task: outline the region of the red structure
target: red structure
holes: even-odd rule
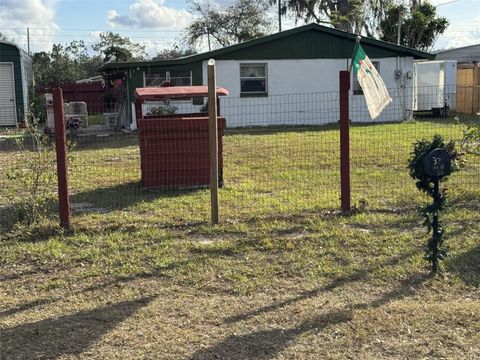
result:
[[[62,87],[63,93],[63,100],[67,102],[84,101],[87,105],[87,110],[89,114],[95,114],[108,112],[112,111],[115,99],[122,99],[122,93],[121,84],[117,84],[114,86],[109,85],[109,82],[99,81],[94,82],[86,83],[65,83],[57,86]],[[49,88],[40,87],[37,91],[40,95],[50,91]]]
[[[207,113],[197,113],[155,116],[143,116],[142,111],[142,102],[147,101],[164,101],[170,99],[188,99],[208,96],[208,86],[189,86],[182,87],[138,88],[135,93],[136,99],[135,103],[137,123],[140,136],[141,169],[142,173],[142,185],[147,188],[188,187],[205,186],[209,185],[210,168],[209,161],[209,119]],[[222,154],[223,146],[222,140],[226,122],[225,118],[218,117],[218,135],[219,183],[223,184],[223,158]],[[217,95],[228,95],[228,90],[221,88],[217,88]]]

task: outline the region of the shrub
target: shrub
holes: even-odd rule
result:
[[[164,104],[157,106],[151,108],[148,114],[150,116],[160,116],[171,115],[175,115],[178,109],[176,106],[170,104],[168,100],[164,102]]]
[[[50,201],[55,197],[55,153],[48,141],[48,136],[39,130],[37,121],[31,116],[31,122],[26,125],[25,136],[17,139],[16,144],[19,150],[18,155],[12,167],[8,168],[6,172],[6,177],[9,183],[6,193],[9,202],[12,209],[10,215],[15,223],[19,222],[29,226],[36,223],[46,214]]]
[[[480,125],[473,125],[466,127],[463,131],[463,136],[461,144],[463,150],[469,153],[480,155]]]

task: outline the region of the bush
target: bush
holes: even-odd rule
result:
[[[175,115],[178,109],[176,106],[170,104],[168,100],[164,102],[164,104],[151,108],[151,109],[148,114],[150,116],[158,116]]]
[[[463,136],[461,144],[463,150],[469,153],[474,153],[472,154],[480,155],[480,125],[471,125],[463,130]]]
[[[19,222],[26,225],[31,225],[37,223],[46,214],[50,201],[55,197],[55,153],[48,141],[48,136],[38,129],[38,123],[35,118],[31,117],[32,121],[27,126],[25,130],[26,136],[16,140],[16,142],[19,152],[13,166],[6,170],[6,177],[9,183],[6,193],[7,198],[12,209],[10,215],[15,223]]]

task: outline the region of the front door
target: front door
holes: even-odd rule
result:
[[[17,124],[16,113],[15,95],[14,86],[14,80],[13,63],[0,63],[0,127],[5,126],[14,126]]]

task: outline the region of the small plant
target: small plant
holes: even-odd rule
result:
[[[428,242],[425,251],[425,258],[431,262],[432,268],[432,273],[436,273],[438,270],[439,261],[445,258],[448,253],[447,248],[444,244],[443,234],[444,234],[443,226],[439,219],[439,211],[446,209],[447,199],[447,187],[440,188],[438,183],[444,183],[448,179],[448,175],[444,175],[435,177],[428,173],[425,168],[425,159],[429,153],[436,149],[442,149],[448,152],[451,162],[449,172],[459,171],[462,162],[460,153],[455,150],[455,144],[453,141],[446,144],[440,135],[435,135],[431,141],[425,139],[419,140],[414,144],[414,148],[408,161],[409,175],[416,180],[416,186],[422,192],[433,198],[433,203],[419,208],[420,212],[424,218],[424,224],[427,228],[429,233],[432,232],[432,237]]]
[[[15,141],[19,151],[18,156],[13,166],[6,171],[6,177],[10,183],[6,194],[13,210],[10,215],[14,217],[14,223],[20,222],[26,225],[31,225],[37,223],[45,214],[47,210],[49,202],[54,196],[55,162],[55,155],[54,151],[48,143],[48,135],[46,135],[39,129],[37,120],[32,115],[31,121],[27,126],[25,130],[28,136],[19,138]]]
[[[81,127],[82,123],[82,121],[81,117],[77,116],[69,116],[66,123],[66,128],[70,130],[77,130]]]
[[[162,105],[156,106],[151,108],[148,114],[150,116],[158,116],[175,115],[178,109],[176,106],[170,104],[170,103],[167,99]]]
[[[463,135],[462,139],[461,144],[462,149],[466,152],[478,155],[480,155],[480,125],[479,124],[475,125],[471,125],[466,127],[463,131]]]

